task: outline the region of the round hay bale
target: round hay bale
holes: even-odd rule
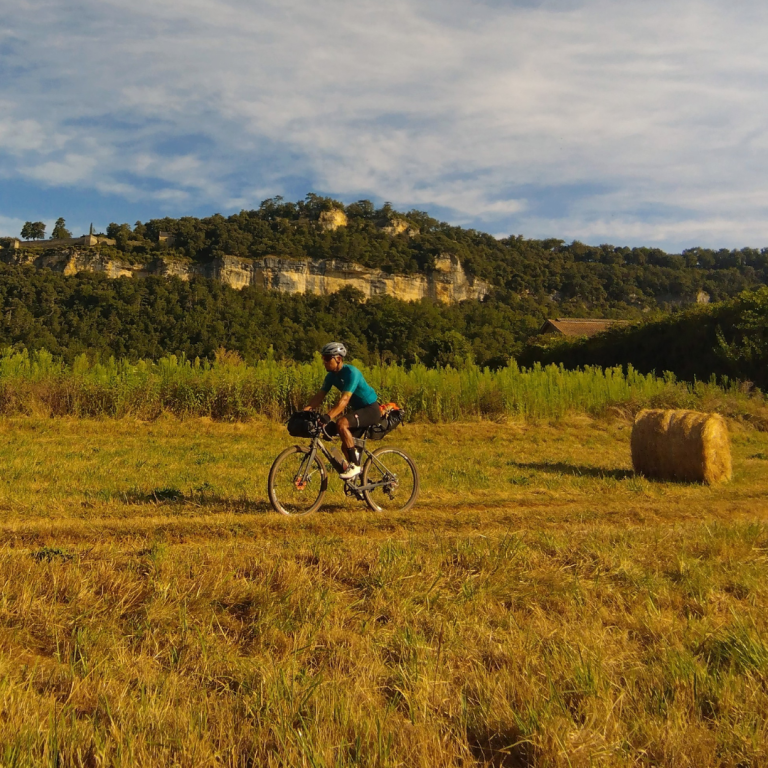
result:
[[[653,410],[641,410],[635,420],[631,437],[632,460],[635,471],[651,478],[713,484],[730,480],[732,476],[731,453],[727,425],[724,419],[718,415],[685,410]]]

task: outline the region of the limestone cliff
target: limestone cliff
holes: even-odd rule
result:
[[[329,211],[325,211],[320,214],[318,222],[322,230],[329,231],[333,231],[348,224],[348,219],[344,211],[338,209],[334,209]]]
[[[395,236],[405,233],[409,237],[415,237],[419,232],[418,228],[411,226],[408,221],[398,218],[393,218],[383,222],[379,225],[382,231],[388,235]]]
[[[361,291],[366,298],[379,295],[387,295],[407,301],[428,297],[445,303],[482,298],[489,293],[489,285],[466,275],[458,259],[454,255],[443,254],[436,261],[435,270],[428,274],[397,275],[367,268],[355,263],[338,260],[301,260],[272,256],[253,260],[227,256],[205,263],[159,258],[147,264],[132,264],[111,258],[95,250],[65,249],[43,251],[2,249],[0,258],[8,264],[30,264],[70,275],[82,272],[100,272],[112,278],[122,277],[175,276],[185,281],[195,276],[212,278],[237,289],[252,286],[292,293],[330,294],[346,286],[351,286]]]

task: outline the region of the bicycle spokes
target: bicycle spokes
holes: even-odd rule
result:
[[[269,496],[274,508],[283,514],[294,515],[307,514],[319,507],[327,486],[327,479],[318,458],[295,447],[286,450],[276,460],[270,472],[268,483]]]
[[[410,508],[418,495],[419,486],[418,475],[412,460],[403,452],[396,449],[381,449],[373,454],[366,466],[363,479],[364,496],[370,507],[377,511],[398,511]]]

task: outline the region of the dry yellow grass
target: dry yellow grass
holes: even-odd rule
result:
[[[270,461],[290,440],[280,426],[266,422],[228,425],[197,420],[140,422],[20,419],[1,422],[0,544],[0,765],[9,765],[560,766],[740,766],[768,764],[767,601],[768,434],[741,430],[733,435],[734,481],[725,486],[671,485],[640,479],[630,470],[629,422],[600,422],[582,418],[551,426],[475,424],[404,427],[386,441],[412,453],[422,473],[422,501],[406,515],[381,516],[345,499],[336,480],[325,509],[305,519],[287,519],[268,510],[264,484]]]

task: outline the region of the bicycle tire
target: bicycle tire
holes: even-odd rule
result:
[[[402,478],[394,489],[384,487],[362,492],[366,503],[372,511],[381,512],[404,512],[409,510],[417,500],[420,490],[420,483],[418,471],[414,462],[404,451],[394,448],[384,447],[376,450],[371,454],[388,470],[386,462],[380,458],[388,454],[400,457],[410,471],[412,483],[409,491],[407,482],[401,486]],[[373,473],[381,474],[381,470],[373,460],[373,458],[369,458],[364,466],[362,474],[362,485],[366,486],[370,482],[377,482],[380,480]],[[394,498],[394,494],[399,489],[405,490],[404,504]]]
[[[315,468],[314,472],[319,473],[320,482],[317,486],[317,496],[313,498],[314,485],[303,498],[303,488],[296,488],[297,494],[290,492],[296,497],[292,504],[288,492],[291,485],[278,489],[278,480],[284,473],[288,481],[293,481],[302,464],[301,460],[292,471],[285,463],[295,455],[302,454],[306,458],[310,450],[299,446],[291,446],[285,450],[275,459],[269,473],[267,487],[269,500],[274,510],[281,514],[294,517],[307,515],[317,510],[322,504],[327,489],[328,479],[324,465],[316,454],[313,461]]]

